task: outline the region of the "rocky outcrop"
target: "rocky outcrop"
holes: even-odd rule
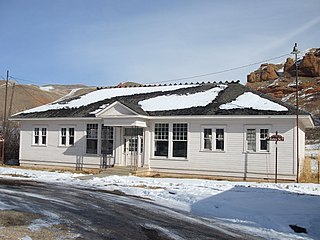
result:
[[[294,64],[295,64],[293,59],[291,58],[287,58],[285,63],[284,66],[284,72],[285,76],[292,76],[287,74],[289,73],[289,72],[293,70]]]
[[[274,64],[262,64],[259,69],[255,71],[250,73],[247,77],[247,82],[251,83],[256,82],[260,82],[265,81],[278,79],[279,75],[276,71],[282,67]]]
[[[319,77],[320,75],[320,49],[317,49],[313,51],[306,54],[303,58],[299,65],[299,75],[307,77]]]
[[[266,64],[268,63],[263,64],[255,71],[250,73],[247,77],[247,82],[249,83],[262,82],[266,81],[275,80],[281,76],[281,74],[286,77],[291,77],[295,76],[295,61],[291,58],[287,58],[285,64]],[[302,59],[298,61],[298,75],[302,77],[320,77],[320,48],[313,48],[308,51]],[[283,69],[283,73],[278,70]]]

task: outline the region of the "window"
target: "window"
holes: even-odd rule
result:
[[[247,149],[248,151],[252,151],[255,152],[256,150],[256,129],[247,129],[247,135],[246,133],[247,137],[246,136],[247,144]]]
[[[182,157],[186,158],[187,156],[187,141],[188,127],[186,123],[174,123],[173,126],[173,154],[172,152],[173,157]]]
[[[154,156],[161,156],[168,157],[169,141],[169,124],[165,123],[156,123],[155,126],[154,144],[155,147]]]
[[[34,131],[34,144],[39,144],[39,134],[40,136],[39,132],[39,128],[35,128]]]
[[[188,133],[188,125],[185,123],[173,123],[172,125],[167,123],[156,123],[154,133],[154,156],[166,157],[187,158]]]
[[[86,153],[91,154],[97,154],[98,138],[98,124],[87,124],[87,128],[86,145]]]
[[[73,128],[69,128],[69,145],[74,145],[75,139],[75,129]]]
[[[75,131],[73,127],[68,127],[70,128],[64,127],[62,127],[60,131],[60,145],[63,146],[70,146],[74,145],[75,138],[74,133],[75,135]]]
[[[223,151],[224,149],[224,129],[216,129],[216,150],[220,150]]]
[[[209,128],[205,128],[204,131],[204,149],[208,150],[212,150],[212,131],[211,127],[209,130]]]
[[[252,152],[269,152],[269,132],[270,132],[268,128],[249,128],[247,129],[246,130],[246,139],[247,151]]]
[[[104,154],[113,155],[113,143],[114,139],[113,132],[113,127],[107,126],[102,125],[101,140],[101,153]]]
[[[67,145],[66,142],[67,137],[66,136],[66,128],[61,128],[61,145]]]
[[[207,126],[203,127],[203,150],[212,151],[224,151],[225,149],[225,129],[220,127],[219,128],[214,126]]]
[[[269,130],[267,129],[260,129],[260,151],[269,151],[269,139],[268,141],[269,135]]]
[[[46,145],[47,143],[47,128],[43,127],[39,128],[41,127],[35,127],[34,130],[34,135],[33,133],[34,138],[33,143],[35,145]]]

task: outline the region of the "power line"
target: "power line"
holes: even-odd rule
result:
[[[215,72],[208,73],[196,75],[188,77],[184,77],[180,78],[166,80],[162,81],[152,82],[153,83],[157,83],[172,82],[176,81],[192,79],[202,77],[219,74],[236,70],[263,63],[281,58],[285,57],[286,56],[290,56],[290,54],[283,54],[283,55],[276,57],[253,63],[244,65],[242,66],[231,68]]]
[[[24,85],[20,84],[20,86],[22,89],[23,90],[32,98],[38,102],[42,104],[47,104],[47,102],[44,102],[36,98],[26,89]]]
[[[22,81],[31,83],[44,84],[53,84],[51,83],[41,82],[37,81],[29,80],[21,78],[16,77],[14,76],[10,76],[11,79]]]
[[[201,74],[197,75],[190,76],[178,78],[163,80],[152,82],[147,82],[146,84],[162,83],[169,82],[173,82],[177,81],[193,79],[203,77],[220,74],[245,68],[259,64],[260,64],[274,60],[285,57],[285,56],[289,56],[291,55],[287,53],[282,55],[268,59],[252,63],[236,67],[222,70],[214,72]],[[30,80],[13,76],[10,76],[11,79],[18,80],[31,83],[44,84],[56,84],[54,83],[42,82],[38,81]]]

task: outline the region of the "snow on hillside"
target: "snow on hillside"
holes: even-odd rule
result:
[[[88,105],[92,103],[100,101],[106,99],[108,99],[119,96],[125,96],[144,93],[148,93],[160,91],[169,91],[178,89],[183,88],[194,87],[198,85],[177,85],[175,86],[167,86],[147,87],[143,87],[121,88],[116,88],[102,89],[89,93],[78,98],[65,103],[54,103],[41,106],[31,109],[24,111],[23,113],[43,112],[49,110],[69,108],[77,108]]]
[[[53,86],[40,86],[39,88],[43,91],[48,91],[49,92],[55,89],[54,88]]]
[[[86,180],[79,179],[83,174],[62,173],[19,169],[15,168],[6,168],[0,167],[0,178],[20,179],[24,181],[33,180],[59,184],[70,184],[76,186],[109,190],[118,190],[129,194],[147,198],[167,207],[189,212],[200,217],[208,219],[219,219],[229,226],[267,239],[320,239],[320,184],[284,183],[280,184],[248,182],[234,182],[190,179],[162,178],[145,178],[129,176],[125,177],[116,176],[102,177],[96,177]],[[307,229],[307,234],[294,232],[288,225],[296,225]],[[8,206],[0,201],[0,209]]]

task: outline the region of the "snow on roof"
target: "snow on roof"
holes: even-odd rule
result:
[[[101,89],[84,95],[79,98],[66,102],[61,103],[57,102],[48,104],[31,109],[21,112],[23,113],[27,113],[42,112],[50,110],[63,109],[73,108],[77,108],[91,104],[96,102],[115,97],[132,95],[137,94],[148,93],[162,91],[162,92],[176,90],[176,89],[192,87],[199,86],[197,85],[177,85],[173,86],[161,86],[139,87],[119,88],[115,88]]]
[[[246,92],[239,96],[233,101],[229,103],[223,104],[218,108],[226,110],[233,109],[237,109],[250,108],[258,110],[282,111],[288,111],[288,109],[287,108],[269,100],[261,97],[258,95],[250,92]]]
[[[191,94],[177,95],[178,94],[160,96],[144,100],[138,103],[144,111],[158,111],[171,110],[182,109],[201,106],[205,106],[213,101],[218,95],[220,91],[224,90],[228,86],[224,85],[220,85],[217,87],[215,87],[206,91]]]

